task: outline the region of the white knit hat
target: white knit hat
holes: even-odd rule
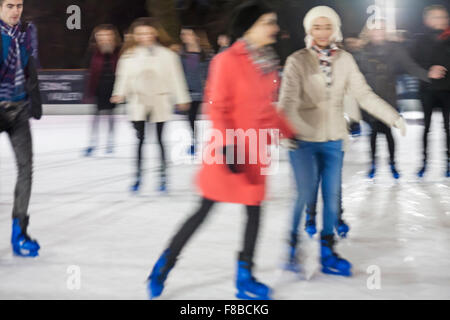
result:
[[[341,20],[339,16],[336,11],[331,8],[327,6],[318,6],[311,9],[306,15],[303,22],[305,31],[307,35],[305,41],[307,48],[311,48],[313,43],[313,38],[311,35],[311,30],[314,22],[317,18],[324,17],[330,19],[333,25],[334,32],[331,38],[331,42],[339,42],[343,41],[343,36],[341,30]]]

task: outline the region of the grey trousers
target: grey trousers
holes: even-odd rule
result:
[[[12,215],[13,219],[19,219],[21,228],[25,233],[27,228],[29,219],[28,214],[28,210],[31,194],[33,162],[32,140],[29,121],[29,113],[28,106],[26,105],[21,107],[11,125],[6,131],[9,136],[14,153],[18,172],[14,196],[14,203]]]

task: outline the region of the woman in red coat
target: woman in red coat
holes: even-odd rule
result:
[[[254,0],[246,2],[237,8],[233,16],[231,32],[235,42],[233,46],[215,57],[212,62],[207,82],[205,102],[208,106],[208,113],[213,125],[212,138],[203,155],[203,166],[198,177],[198,183],[203,199],[197,212],[186,221],[157,262],[149,278],[149,293],[152,298],[157,297],[163,292],[165,281],[183,247],[202,223],[216,202],[226,202],[246,204],[248,218],[245,233],[244,247],[239,256],[236,286],[238,291],[237,297],[244,299],[270,299],[270,289],[265,285],[256,281],[252,274],[253,258],[259,226],[261,204],[265,196],[265,179],[264,170],[268,166],[262,155],[267,154],[268,129],[277,129],[287,138],[294,137],[294,133],[287,122],[278,114],[274,106],[277,96],[279,82],[278,73],[278,60],[270,45],[276,42],[276,36],[278,32],[277,17],[273,10],[261,1]]]

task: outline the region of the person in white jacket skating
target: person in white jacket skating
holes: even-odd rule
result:
[[[156,123],[159,144],[161,151],[161,168],[160,172],[161,182],[159,191],[166,192],[166,156],[162,136],[164,125],[172,116],[174,105],[183,110],[188,110],[191,100],[187,87],[180,59],[174,52],[163,46],[159,39],[162,32],[157,23],[151,18],[138,18],[129,29],[130,35],[118,63],[115,86],[111,100],[112,103],[122,103],[126,101],[128,115],[136,131],[139,142],[138,148],[136,181],[132,188],[133,193],[139,191],[142,178],[142,149],[145,136],[145,125],[147,121]]]

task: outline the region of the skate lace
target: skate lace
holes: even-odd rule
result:
[[[22,233],[22,235],[21,235],[23,238],[24,242],[33,242],[33,239],[26,233]]]
[[[315,221],[311,219],[312,220],[307,220],[306,222],[306,226],[315,226]]]

